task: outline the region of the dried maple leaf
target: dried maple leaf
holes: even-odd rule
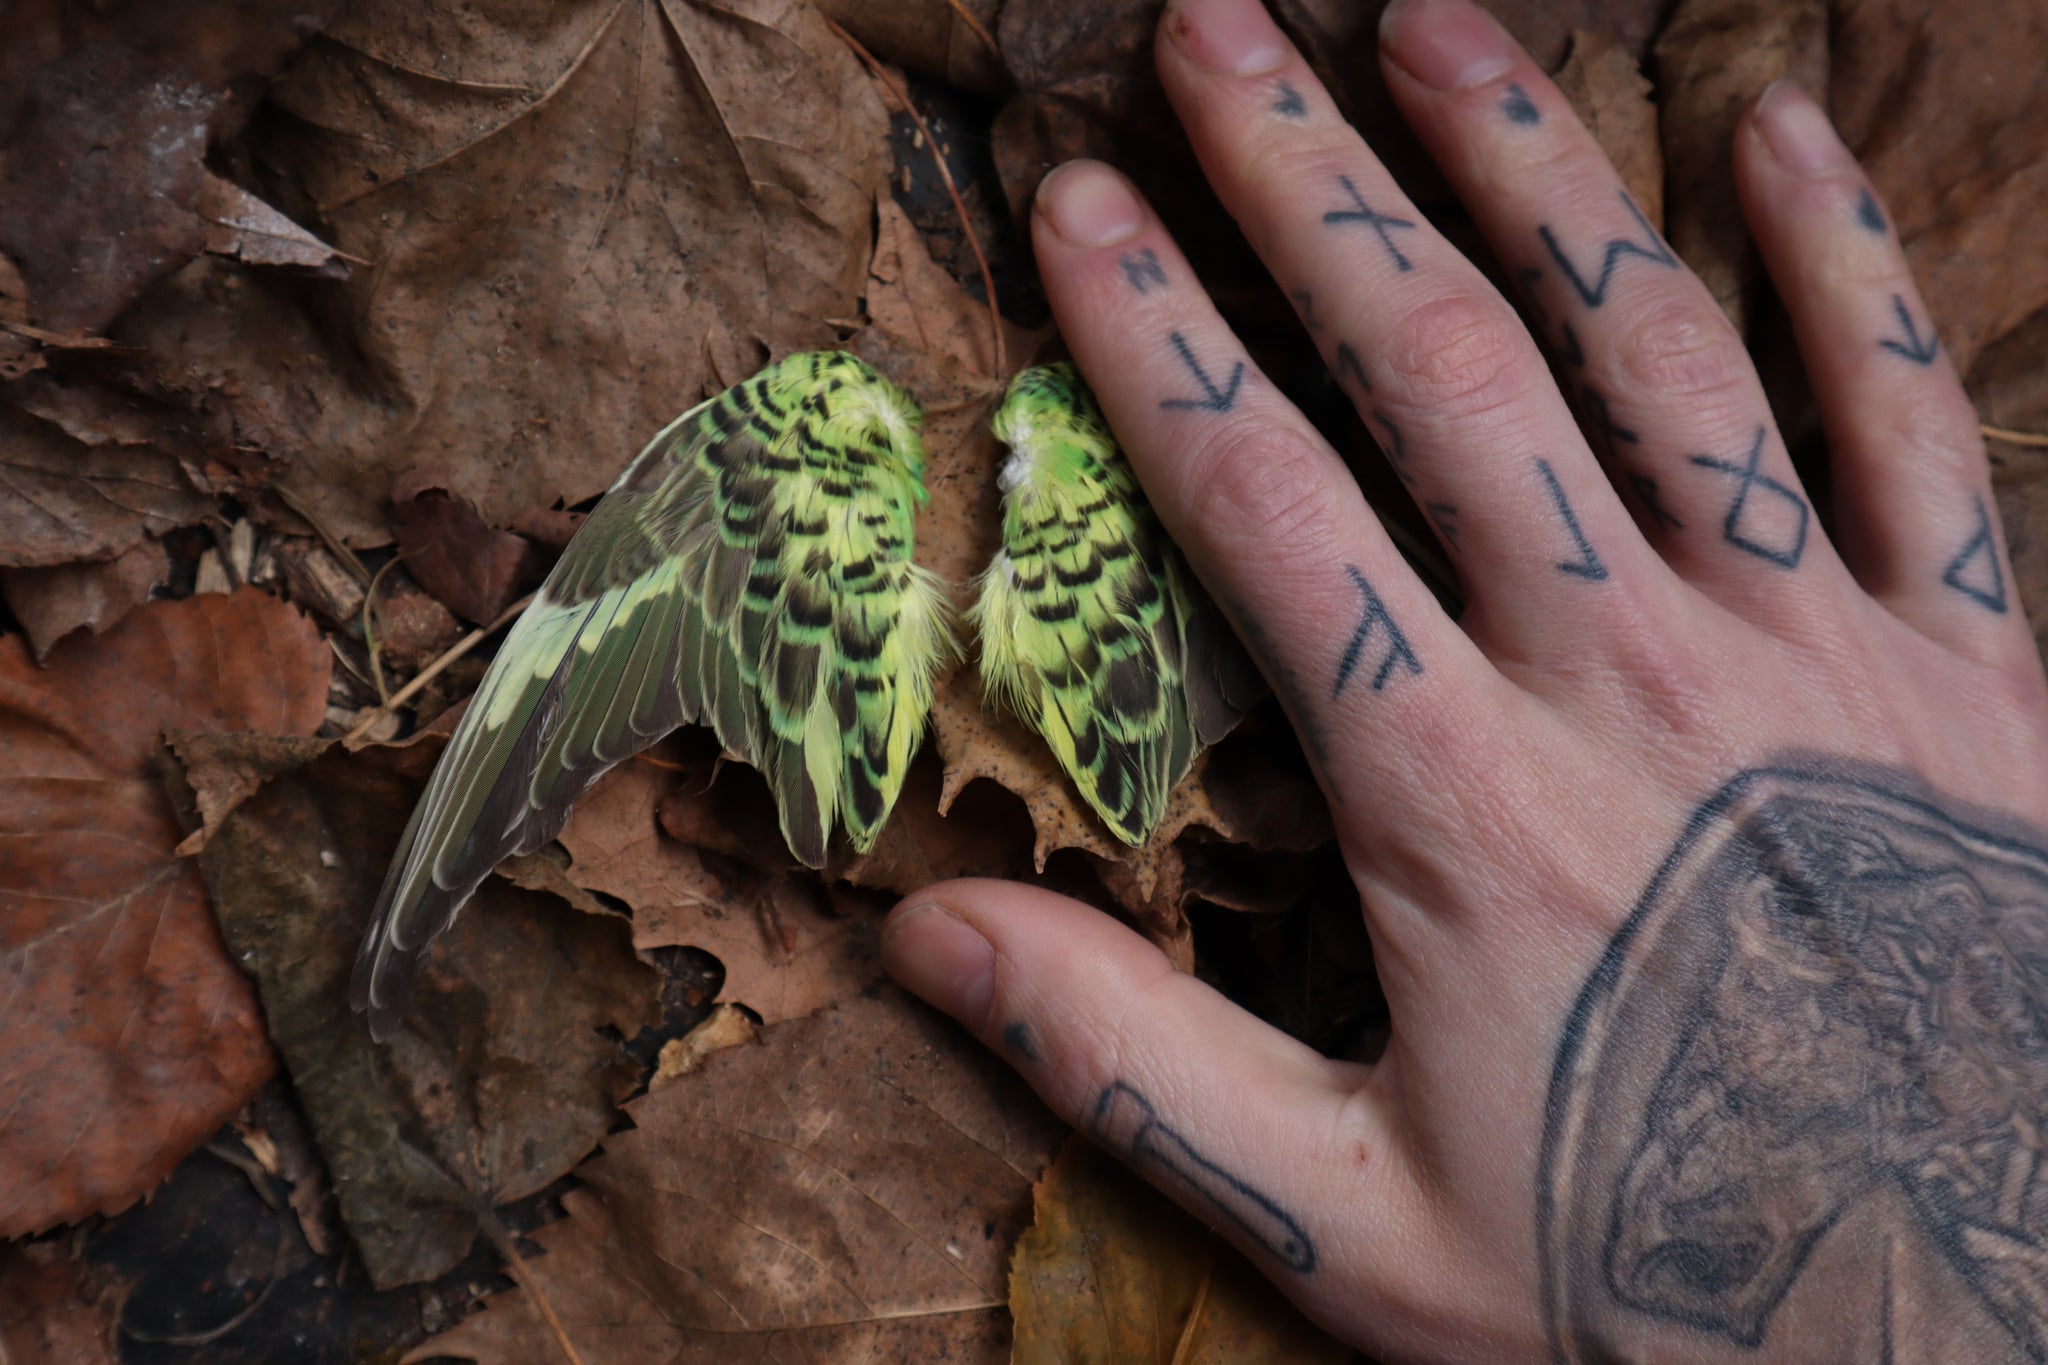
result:
[[[1059,1139],[1060,1127],[1013,1074],[940,1017],[892,991],[766,1030],[762,1044],[717,1051],[697,1072],[627,1105],[634,1129],[607,1137],[603,1152],[577,1170],[580,1187],[563,1199],[568,1218],[533,1235],[545,1253],[526,1261],[526,1275],[551,1304],[567,1339],[585,1360],[641,1360],[716,1365],[739,1359],[834,1365],[880,1360],[1001,1363],[1007,1357],[1004,1264],[1028,1210],[1027,1190]],[[491,1362],[556,1358],[559,1347],[524,1290],[488,1299],[483,1312],[415,1349],[408,1360],[447,1355]]]
[[[1077,1134],[1034,1189],[1035,1222],[1019,1241],[1010,1274],[1010,1298],[1016,1333],[1012,1365],[1308,1365],[1351,1361],[1355,1353],[1311,1324],[1244,1257],[1117,1161]]]
[[[172,856],[182,832],[155,769],[159,732],[166,727],[308,735],[323,721],[331,656],[306,618],[258,591],[143,606],[105,635],[68,639],[39,670],[18,638],[0,638],[0,940],[0,1011],[9,1022],[0,1075],[0,1238],[131,1204],[234,1112],[271,1072],[272,1058],[248,982],[224,955],[197,868]]]
[[[658,976],[634,957],[624,924],[615,915],[578,913],[556,897],[488,879],[441,945],[422,979],[418,1010],[388,1047],[373,1046],[364,1022],[347,1008],[347,982],[368,909],[442,736],[407,746],[372,746],[353,753],[326,742],[300,742],[291,750],[243,736],[178,736],[173,741],[184,775],[213,823],[201,860],[229,948],[258,982],[269,1027],[333,1178],[335,1198],[373,1280],[381,1286],[434,1278],[464,1256],[476,1232],[478,1206],[524,1197],[554,1181],[596,1145],[637,1073],[619,1043],[658,1019]]]
[[[751,0],[711,7],[632,0],[464,6],[424,19],[411,0],[354,4],[269,92],[279,111],[260,156],[310,193],[328,241],[378,265],[334,286],[317,304],[257,286],[217,303],[201,277],[134,336],[162,358],[218,377],[251,408],[278,414],[298,496],[346,541],[381,544],[393,483],[406,474],[472,501],[489,524],[603,491],[644,440],[708,390],[746,377],[770,355],[831,342],[825,319],[852,313],[868,259],[873,195],[885,172],[887,117],[851,55],[810,6]]]

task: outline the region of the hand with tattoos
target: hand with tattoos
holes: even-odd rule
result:
[[[1050,1103],[1232,1240],[1333,1333],[1396,1360],[2048,1360],[2048,686],[2013,587],[1976,423],[1881,208],[1817,105],[1789,85],[1767,91],[1736,131],[1734,173],[1750,227],[1796,329],[1833,448],[1836,538],[1822,532],[1737,335],[1640,212],[1555,87],[1466,0],[1405,0],[1386,12],[1381,59],[1395,99],[1522,293],[1529,324],[1411,205],[1255,0],[1173,0],[1157,35],[1158,70],[1211,182],[1283,289],[1313,310],[1324,358],[1433,520],[1470,606],[1451,620],[1390,544],[1337,456],[1248,360],[1159,221],[1112,168],[1076,162],[1046,178],[1033,220],[1037,257],[1061,327],[1163,518],[1262,665],[1318,768],[1365,911],[1394,1027],[1375,1065],[1331,1062],[1238,1009],[1108,917],[1045,892],[987,881],[935,885],[894,913],[884,952],[898,978],[1001,1050]]]

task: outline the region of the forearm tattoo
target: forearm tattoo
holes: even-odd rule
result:
[[[1554,1361],[1739,1360],[1773,1347],[1772,1359],[2048,1361],[2048,883],[2048,832],[1990,826],[1933,802],[1905,775],[1804,765],[1745,772],[1700,807],[1583,988],[1557,1049],[1546,1113],[1536,1214],[1547,1327]]]

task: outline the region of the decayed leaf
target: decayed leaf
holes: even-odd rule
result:
[[[999,7],[998,0],[822,0],[819,11],[848,30],[876,56],[934,79],[983,94],[1000,94],[1010,83],[994,44],[993,32]]]
[[[39,670],[18,638],[0,639],[0,950],[0,1016],[8,1020],[0,1071],[0,1238],[132,1203],[220,1125],[270,1075],[272,1060],[249,984],[224,955],[197,869],[171,856],[182,832],[155,769],[159,732],[168,726],[287,735],[312,733],[323,720],[331,657],[308,620],[258,591],[154,604],[136,610],[105,635],[67,639]]]
[[[127,1289],[79,1262],[64,1260],[58,1243],[47,1242],[0,1247],[0,1360],[10,1365],[116,1365],[118,1320]]]
[[[382,543],[393,484],[407,474],[471,501],[489,524],[601,492],[649,436],[708,391],[746,377],[770,355],[831,342],[827,319],[852,313],[869,254],[872,198],[885,172],[886,116],[850,53],[810,6],[759,0],[709,7],[651,0],[584,0],[547,6],[497,0],[422,19],[410,0],[355,4],[275,86],[266,161],[306,187],[336,248],[378,264],[330,287],[317,313],[351,320],[347,336],[315,324],[313,305],[253,279],[222,305],[200,275],[133,330],[160,356],[218,377],[250,407],[278,415],[294,465],[291,488],[346,541]]]
[[[607,1138],[603,1152],[576,1172],[582,1186],[563,1199],[570,1217],[533,1235],[545,1252],[525,1264],[583,1359],[718,1364],[736,1360],[803,1361],[810,1365],[881,1361],[1001,1362],[1006,1354],[1004,1269],[1009,1247],[1028,1214],[1027,1191],[1057,1142],[1060,1127],[1015,1076],[947,1022],[893,991],[767,1030],[762,1045],[718,1051],[696,1074],[627,1105],[634,1129]],[[408,1361],[441,1354],[492,1362],[551,1358],[560,1351],[525,1292],[497,1294],[477,1316],[415,1349]]]
[[[325,742],[301,745],[296,766],[272,744],[180,735],[173,742],[189,787],[233,806],[221,812],[201,859],[229,948],[258,983],[268,1024],[332,1174],[337,1202],[372,1278],[382,1286],[435,1277],[462,1257],[474,1236],[477,1205],[519,1198],[548,1185],[588,1152],[609,1125],[636,1071],[619,1044],[659,1018],[657,975],[633,956],[624,926],[615,916],[578,913],[553,896],[488,879],[429,961],[412,1018],[387,1047],[372,1045],[364,1021],[347,1006],[347,983],[364,924],[397,838],[438,752],[440,735],[410,746],[376,746],[352,753]]]
[[[650,1089],[661,1087],[699,1069],[710,1056],[724,1049],[761,1041],[761,1028],[744,1009],[728,1002],[721,1002],[685,1036],[665,1042],[659,1054],[656,1071],[649,1081]]]
[[[345,276],[347,269],[340,254],[331,246],[239,186],[208,173],[199,188],[193,209],[206,225],[200,239],[203,250],[250,264],[302,267],[335,277]]]
[[[0,168],[0,247],[15,261],[27,283],[37,323],[45,328],[103,330],[142,289],[197,255],[206,226],[190,209],[203,179],[208,123],[224,90],[208,87],[189,71],[120,48],[94,47],[62,57],[34,73]]]
[[[1745,331],[1750,293],[1762,277],[1734,189],[1731,147],[1742,108],[1772,80],[1789,76],[1815,93],[1828,87],[1828,5],[1821,0],[1683,0],[1655,44],[1660,88],[1659,117],[1668,190],[1666,238],[1706,285],[1739,333]]]
[[[94,633],[103,632],[148,598],[152,590],[169,579],[169,564],[163,545],[147,536],[109,560],[57,564],[44,568],[0,569],[0,592],[27,634],[39,662],[45,659],[57,641],[76,629],[89,626]]]
[[[1311,1324],[1243,1256],[1099,1148],[1076,1134],[1034,1190],[1035,1222],[1019,1241],[1008,1284],[1016,1332],[1013,1365],[1299,1365],[1351,1361],[1355,1353]]]
[[[137,544],[147,534],[158,534],[205,516],[213,501],[193,489],[176,461],[157,449],[83,443],[53,424],[14,407],[0,406],[0,520],[8,529],[0,541],[0,566],[41,567],[112,557]]]
[[[637,948],[690,945],[715,955],[726,969],[724,996],[745,1004],[770,1023],[807,1014],[862,989],[882,976],[871,923],[835,916],[821,906],[822,894],[815,884],[719,864],[698,849],[662,833],[662,803],[687,784],[706,786],[716,765],[714,740],[705,754],[702,743],[709,732],[687,732],[698,743],[693,760],[680,775],[649,762],[630,760],[603,777],[579,803],[559,839],[573,859],[565,875],[578,886],[620,898],[634,909],[632,931]],[[759,836],[764,864],[791,866],[771,815]]]
[[[394,493],[393,530],[408,571],[421,587],[462,618],[479,625],[493,622],[520,594],[521,581],[533,549],[523,537],[488,525],[472,503],[437,488],[412,489],[404,483]]]
[[[1581,31],[1574,34],[1570,56],[1553,78],[1620,175],[1631,197],[1653,225],[1663,225],[1664,166],[1658,142],[1657,106],[1650,99],[1650,84],[1625,46],[1615,38],[1600,32]]]

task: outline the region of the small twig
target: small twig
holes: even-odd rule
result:
[[[476,1211],[480,1225],[505,1259],[513,1279],[525,1290],[552,1333],[570,1365],[585,1365],[546,1295],[532,1277],[516,1248],[513,1237],[489,1208],[479,1206]]]
[[[977,263],[984,286],[991,327],[994,359],[994,378],[999,381],[1007,377],[1007,357],[1002,323],[991,269],[970,220],[966,207],[935,137],[906,90],[857,39],[829,18],[824,22],[860,59],[875,79],[884,85],[904,108],[922,135],[961,224],[964,237]]]
[[[1000,64],[1001,54],[996,41],[986,29],[964,5],[961,0],[945,0],[964,23],[980,38],[991,54]]]
[[[2037,448],[2048,448],[2048,434],[2036,434],[1980,423],[1980,431],[1987,439],[2024,447]]]
[[[378,592],[382,577],[403,558],[396,554],[375,572],[365,590],[361,614],[361,623],[374,687],[382,704],[389,705],[389,692],[381,665],[381,645],[373,621],[379,601]]]
[[[1195,1357],[1203,1344],[1200,1332],[1215,1271],[1215,1235],[1212,1231],[1204,1240],[1205,1253],[1201,1279],[1173,1355],[1171,1365],[1184,1365]]]
[[[407,684],[377,707],[364,714],[342,740],[344,746],[352,744],[364,735],[386,714],[405,704],[436,676],[462,657],[484,639],[515,618],[531,604],[536,594],[530,594],[508,608],[489,624],[472,632],[432,662]]]
[[[281,484],[273,484],[270,489],[291,511],[307,523],[322,542],[360,584],[367,585],[371,579],[371,574],[358,557],[295,495]]]

